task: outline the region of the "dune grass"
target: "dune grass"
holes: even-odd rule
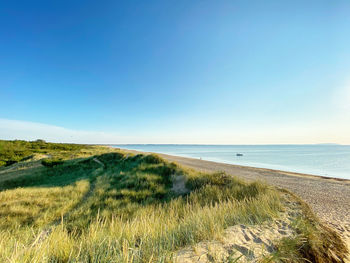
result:
[[[0,228],[2,230],[11,228],[16,229],[25,226],[44,226],[55,219],[60,217],[62,213],[68,212],[89,189],[89,182],[85,180],[81,180],[71,185],[63,187],[58,187],[42,188],[38,187],[32,188],[19,188],[15,190],[8,190],[0,193]]]
[[[346,246],[337,233],[319,221],[308,205],[297,196],[290,192],[284,189],[280,191],[286,192],[297,202],[298,202],[302,210],[302,214],[295,219],[293,228],[295,229],[296,235],[281,239],[276,246],[276,250],[271,255],[267,256],[264,262],[303,262],[307,263],[312,262],[322,263],[335,262],[346,262],[344,258],[350,257],[349,252]]]
[[[105,153],[106,149],[87,149],[83,147],[78,150],[85,154],[89,151],[90,157],[70,159],[66,158],[57,165],[42,166],[36,160],[19,171],[20,176],[14,176],[15,171],[5,167],[0,174],[0,208],[0,262],[173,262],[174,253],[184,247],[192,245],[204,240],[211,240],[220,237],[226,227],[238,224],[257,224],[276,218],[280,211],[284,209],[279,191],[262,183],[246,183],[223,173],[207,174],[181,168],[173,163],[168,163],[156,155],[127,155],[120,151]],[[273,257],[277,260],[283,261],[287,252],[301,258],[308,257],[298,246],[288,248],[282,244]],[[187,193],[172,191],[174,176],[185,177]],[[309,232],[316,235],[312,226]],[[305,222],[312,222],[308,216]],[[321,244],[313,244],[317,249]]]

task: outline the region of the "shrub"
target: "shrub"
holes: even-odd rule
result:
[[[153,164],[159,164],[163,162],[162,158],[155,154],[148,154],[150,155],[146,155],[143,159],[146,163]]]
[[[63,164],[65,162],[61,159],[57,158],[46,158],[48,159],[44,159],[41,161],[42,165],[43,165],[47,167],[54,167],[54,166]]]

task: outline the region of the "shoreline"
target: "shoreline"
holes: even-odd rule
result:
[[[201,159],[200,159],[193,157],[177,155],[170,154],[157,152],[150,152],[138,150],[134,150],[125,148],[116,147],[108,145],[104,145],[107,147],[124,150],[124,151],[128,151],[136,153],[142,153],[153,154],[151,153],[157,154],[163,156],[176,157],[202,161],[209,162],[214,163],[212,164],[228,165],[242,168],[263,170],[273,172],[283,173],[287,175],[302,177],[318,178],[319,179],[331,180],[343,182],[350,184],[350,179],[342,178],[312,174],[304,173],[300,172],[296,172],[284,170],[269,168],[242,165],[216,161]]]
[[[343,238],[350,250],[350,180],[345,179],[333,178],[276,170],[263,168],[259,168],[221,163],[192,158],[178,156],[159,153],[154,153],[159,155],[163,158],[171,162],[175,162],[182,166],[204,172],[212,172],[223,171],[230,175],[235,176],[247,181],[261,181],[273,186],[286,189],[297,195],[309,205],[317,216],[329,226],[338,232]],[[119,148],[124,151],[136,154],[145,153],[152,153],[150,152],[131,150]]]
[[[276,169],[259,167],[251,166],[244,165],[234,164],[223,162],[208,160],[191,157],[176,155],[167,154],[154,152],[144,152],[147,153],[154,153],[160,155],[178,157],[196,160],[198,160],[215,163],[216,164],[222,164],[234,166],[239,167],[243,169],[245,168],[250,169],[259,169],[272,172],[277,172],[282,173],[293,176],[308,177],[322,179],[339,181],[343,182],[348,183],[350,184],[350,179],[342,178],[327,176],[318,175],[305,173],[289,171],[285,170]],[[139,151],[137,152],[141,152],[143,151]]]

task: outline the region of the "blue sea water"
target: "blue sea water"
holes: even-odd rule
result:
[[[150,152],[167,154],[185,157],[198,158],[205,160],[231,164],[263,168],[267,168],[316,175],[346,179],[350,179],[350,145],[174,145],[134,144],[126,145],[111,145],[120,148]],[[244,156],[236,156],[237,153],[242,153]]]

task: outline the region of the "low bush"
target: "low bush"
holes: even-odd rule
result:
[[[158,164],[163,162],[162,158],[155,154],[150,154],[145,156],[144,156],[143,160],[147,163],[152,164]]]
[[[41,161],[41,164],[47,167],[54,167],[54,166],[63,164],[65,162],[62,159],[58,158],[46,158]]]

